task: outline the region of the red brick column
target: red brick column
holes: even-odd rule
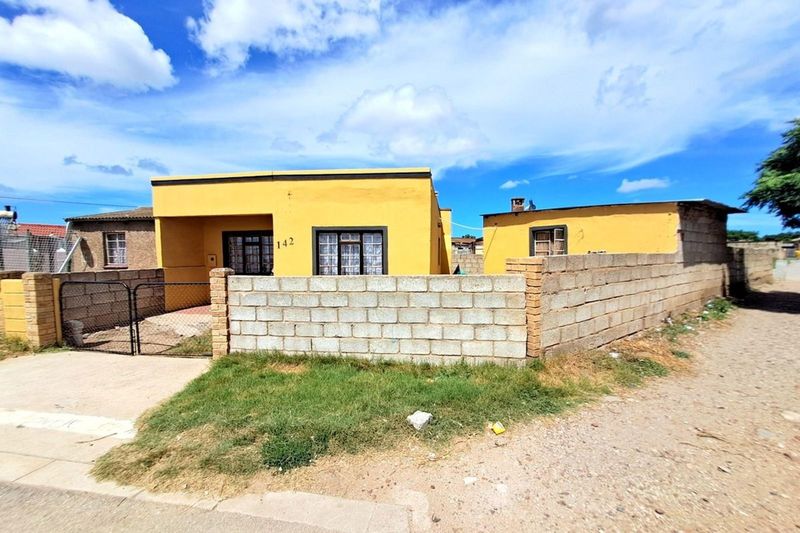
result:
[[[22,275],[23,285],[25,314],[28,340],[35,348],[39,348],[56,344],[57,340],[56,315],[52,275],[47,273],[26,273]]]
[[[210,289],[211,305],[212,327],[212,354],[214,359],[227,355],[229,351],[228,295],[227,278],[235,272],[231,269],[227,268],[217,268],[210,271]]]
[[[541,323],[542,315],[541,308],[542,278],[544,258],[540,257],[526,257],[524,258],[509,258],[506,262],[506,273],[524,274],[526,281],[526,314],[527,336],[527,357],[538,357],[542,355],[541,338]]]

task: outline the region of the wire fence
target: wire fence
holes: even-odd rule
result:
[[[68,237],[40,232],[35,233],[23,227],[2,223],[0,227],[0,271],[53,272],[57,272],[66,259],[68,247]]]

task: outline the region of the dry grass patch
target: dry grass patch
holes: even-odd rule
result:
[[[321,458],[365,452],[385,451],[415,441],[426,446],[449,446],[454,437],[484,433],[487,423],[500,420],[508,427],[535,417],[554,415],[616,390],[640,385],[647,379],[690,368],[686,357],[677,354],[677,345],[666,336],[657,334],[621,341],[601,350],[529,362],[523,367],[457,364],[448,367],[384,362],[375,363],[357,359],[283,355],[275,353],[236,354],[214,361],[209,371],[141,419],[137,438],[99,458],[94,470],[96,477],[142,486],[154,491],[191,490],[226,495],[243,489],[251,480],[314,464]],[[433,413],[434,421],[418,433],[407,424],[405,417],[419,409]],[[324,464],[336,464],[338,460],[326,459]]]

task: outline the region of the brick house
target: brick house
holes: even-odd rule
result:
[[[71,257],[71,272],[128,269],[145,269],[158,267],[155,240],[155,225],[152,207],[140,207],[130,210],[103,213],[67,218],[71,235],[80,239],[80,245]]]

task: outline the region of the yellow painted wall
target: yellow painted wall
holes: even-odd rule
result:
[[[530,228],[536,226],[567,225],[567,248],[570,255],[601,251],[608,253],[675,253],[678,248],[678,208],[676,203],[659,204],[593,207],[546,211],[528,211],[484,217],[484,269],[486,273],[505,273],[505,260],[511,257],[525,257],[530,255]]]
[[[222,229],[273,229],[276,242],[286,242],[287,246],[275,247],[275,276],[311,275],[313,271],[312,227],[387,226],[388,274],[425,274],[441,272],[431,240],[438,225],[438,207],[429,178],[326,178],[319,179],[228,180],[179,184],[153,185],[153,199],[159,264],[164,268],[166,281],[207,279],[207,253],[216,253],[218,266],[223,265],[221,233]]]
[[[450,262],[446,247],[446,243],[450,240],[449,227],[449,211],[442,211],[439,206],[437,197],[433,189],[430,199],[431,210],[430,213],[430,256],[431,264],[429,273],[436,274],[448,274]],[[444,218],[447,215],[448,221],[446,228]]]
[[[441,273],[452,273],[452,211],[449,209],[443,209],[441,212],[441,218],[443,227],[445,252],[447,259],[447,270]]]
[[[27,329],[25,317],[24,301],[23,282],[19,279],[9,279],[0,281],[0,292],[2,295],[2,304],[4,308],[5,335],[11,337],[20,337],[27,340]]]

